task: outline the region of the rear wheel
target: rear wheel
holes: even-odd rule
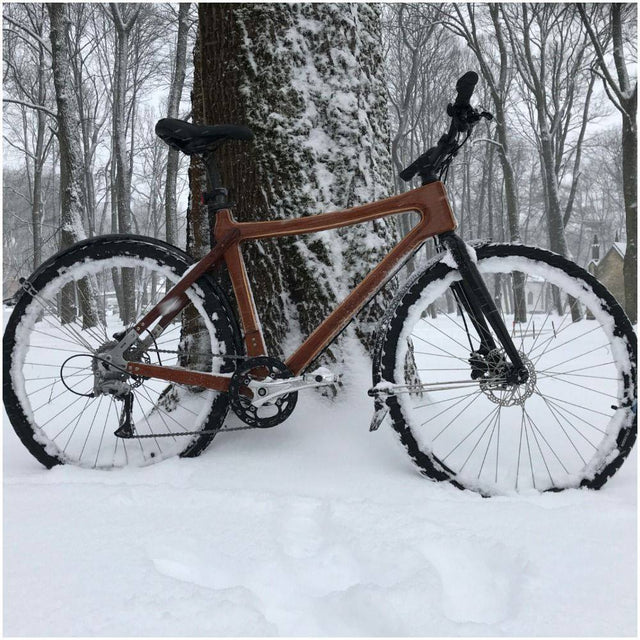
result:
[[[381,358],[381,380],[413,387],[413,392],[395,395],[387,399],[393,426],[414,462],[425,475],[488,495],[527,490],[545,491],[584,486],[598,488],[619,469],[636,439],[636,338],[628,319],[611,294],[588,273],[562,257],[543,250],[517,245],[487,245],[477,248],[478,267],[495,298],[504,321],[529,371],[529,380],[522,384],[508,383],[501,348],[470,364],[471,353],[480,342],[468,317],[461,315],[451,286],[461,278],[459,272],[440,261],[416,278],[407,290],[389,324]],[[514,323],[514,300],[525,299],[526,319]],[[524,298],[514,295],[514,281],[524,281]],[[472,367],[485,370],[481,379],[472,379]]]
[[[49,260],[30,280],[29,291],[22,295],[10,318],[4,335],[4,399],[6,411],[16,432],[30,452],[47,467],[62,463],[97,468],[149,464],[175,455],[194,456],[202,452],[222,425],[228,409],[227,394],[156,380],[123,376],[117,383],[129,385],[134,437],[127,439],[114,435],[122,420],[125,402],[118,394],[95,392],[96,371],[102,356],[117,340],[113,337],[128,329],[161,299],[171,285],[178,281],[191,262],[187,255],[173,247],[150,239],[109,236],[80,243]],[[223,373],[233,370],[233,360],[222,356],[237,354],[237,343],[227,306],[211,282],[202,278],[186,291],[191,303],[176,317],[147,352],[138,356],[141,362]]]

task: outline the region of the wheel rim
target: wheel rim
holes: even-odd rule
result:
[[[620,408],[626,401],[625,375],[630,380],[631,365],[625,338],[613,335],[613,319],[603,308],[599,298],[579,281],[546,264],[520,257],[482,259],[479,266],[493,292],[495,274],[501,274],[503,283],[502,316],[515,344],[535,371],[536,383],[491,391],[479,383],[444,391],[397,395],[398,403],[419,449],[464,486],[487,494],[532,490],[541,491],[579,486],[583,480],[593,478],[616,452],[616,435],[630,421],[630,408]],[[459,275],[451,271],[444,279],[431,283],[411,309],[400,336],[394,378],[401,383],[428,383],[470,379],[469,344],[463,323],[446,292]],[[527,315],[525,322],[513,323],[513,301],[508,298],[513,270],[524,274]],[[575,322],[570,313],[569,294],[578,300],[585,317]],[[563,315],[553,309],[553,284],[562,290]],[[421,311],[430,305],[429,310],[437,309],[437,317],[421,317]],[[474,330],[468,321],[475,345],[479,344]]]
[[[139,382],[133,391],[132,416],[137,436],[155,434],[159,437],[124,439],[116,437],[113,432],[118,428],[123,402],[110,395],[89,396],[93,390],[93,355],[107,342],[113,342],[113,334],[127,329],[133,323],[120,315],[122,305],[115,293],[112,275],[130,272],[134,277],[135,308],[128,316],[138,319],[165,295],[167,283],[176,283],[180,278],[173,270],[150,259],[121,256],[72,265],[50,281],[31,299],[16,330],[11,372],[12,385],[34,434],[34,438],[48,453],[65,463],[94,468],[105,468],[146,465],[182,453],[192,442],[194,435],[160,437],[166,433],[192,432],[205,428],[217,393],[151,379]],[[217,341],[214,328],[205,311],[197,290],[193,287],[187,292],[192,304],[177,316],[149,351],[145,359],[155,364],[189,366],[189,359],[206,370],[219,371],[223,360],[210,355],[225,352],[224,346]],[[76,309],[87,308],[86,299],[92,298],[94,325],[87,327],[80,312],[70,323],[62,310],[61,299],[71,289],[75,290],[74,297]],[[196,357],[184,358],[187,341],[196,349]],[[84,295],[86,282],[90,283],[91,296]]]

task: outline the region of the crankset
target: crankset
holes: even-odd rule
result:
[[[231,379],[228,392],[231,407],[236,415],[247,425],[262,428],[268,428],[278,425],[290,416],[297,403],[297,392],[286,393],[279,395],[267,402],[255,403],[269,395],[266,385],[278,381],[282,381],[293,376],[287,365],[277,359],[265,356],[248,359],[238,366]]]
[[[320,367],[312,372],[299,376],[293,377],[286,364],[274,358],[265,356],[249,359],[240,365],[232,377],[229,387],[230,404],[237,416],[247,424],[263,428],[271,427],[281,423],[292,413],[297,401],[297,392],[302,389],[330,386],[339,382],[339,378],[324,367]]]

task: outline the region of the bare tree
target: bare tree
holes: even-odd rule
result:
[[[109,7],[116,34],[113,80],[113,117],[112,124],[114,157],[115,191],[113,198],[117,215],[118,232],[123,233],[131,233],[132,224],[131,203],[131,182],[130,161],[127,151],[126,129],[127,107],[126,100],[127,90],[130,36],[133,28],[140,14],[141,6],[111,3]],[[123,268],[120,278],[116,281],[121,291],[120,307],[123,322],[128,323],[134,321],[135,309],[135,275],[133,269]]]
[[[190,3],[179,3],[177,39],[175,48],[174,61],[168,99],[167,117],[176,119],[179,115],[179,108],[184,84],[186,68],[186,56],[188,33],[190,25],[189,16]],[[168,152],[165,189],[165,214],[166,236],[167,242],[177,244],[176,231],[177,220],[176,197],[176,186],[180,152],[176,149],[170,148]]]
[[[445,17],[446,26],[465,40],[477,59],[483,80],[489,90],[493,103],[497,140],[496,146],[502,169],[504,184],[504,192],[510,242],[519,242],[521,238],[519,220],[517,186],[509,149],[509,138],[506,113],[513,70],[510,60],[504,27],[500,18],[499,5],[491,4],[486,9],[489,19],[480,27],[479,13],[483,10],[482,5],[475,5],[467,3],[464,9],[457,4],[447,10]],[[514,274],[515,321],[524,322],[526,318],[526,306],[524,302],[524,279],[522,274]]]
[[[584,3],[578,3],[577,7],[585,29],[595,50],[597,65],[596,73],[602,80],[607,95],[622,117],[622,147],[623,189],[626,219],[627,246],[624,261],[625,309],[632,322],[637,321],[637,126],[636,122],[637,104],[637,80],[630,77],[625,54],[624,23],[635,24],[636,5],[615,3],[604,5],[589,13]],[[610,68],[607,60],[610,45],[615,69],[615,77]],[[635,46],[634,40],[638,36],[634,29],[631,39],[631,46]],[[608,11],[608,16],[603,16],[604,11]]]
[[[570,206],[563,214],[559,191],[559,176],[564,153],[564,148],[572,122],[573,108],[582,78],[586,42],[580,33],[576,34],[575,25],[570,9],[565,5],[529,5],[525,3],[520,5],[500,6],[508,30],[513,59],[518,69],[520,79],[528,91],[527,95],[535,115],[532,119],[537,129],[537,140],[540,152],[547,205],[549,244],[551,249],[565,256],[569,254],[564,232],[565,220],[570,214]]]
[[[32,232],[32,265],[34,269],[42,262],[43,182],[43,171],[54,137],[51,126],[55,113],[51,111],[51,92],[47,90],[50,82],[50,49],[46,41],[46,10],[43,5],[8,5],[4,18],[6,23],[4,48],[5,60],[5,87],[15,99],[4,99],[20,112],[16,130],[12,125],[7,129],[18,134],[5,137],[5,143],[14,148],[19,148],[23,154],[28,197],[31,209],[30,224]]]
[[[60,153],[61,232],[60,248],[65,248],[87,237],[82,222],[84,208],[83,179],[81,145],[79,136],[80,128],[78,110],[75,94],[68,89],[72,86],[72,78],[69,56],[67,33],[68,24],[67,5],[51,3],[47,5],[50,22],[50,33],[53,75],[57,104],[58,138]],[[97,324],[97,309],[89,280],[85,278],[78,283],[77,290],[72,283],[63,288],[61,304],[61,321],[70,322],[76,317],[76,310],[79,306],[85,328]]]

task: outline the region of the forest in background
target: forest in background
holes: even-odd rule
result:
[[[481,75],[473,102],[497,115],[493,122],[480,125],[449,171],[448,187],[464,239],[482,237],[540,245],[571,256],[582,266],[589,260],[594,234],[606,248],[616,239],[627,243],[627,263],[633,262],[633,283],[627,287],[635,291],[636,6],[629,5],[524,4],[452,4],[370,5],[371,11],[344,5],[322,5],[316,18],[321,29],[307,35],[322,48],[322,29],[342,39],[348,49],[356,32],[361,43],[376,39],[382,65],[364,74],[386,98],[385,125],[362,134],[378,167],[387,157],[389,169],[372,169],[378,180],[365,178],[358,194],[322,194],[300,211],[302,199],[274,212],[274,217],[298,215],[355,204],[407,189],[396,174],[439,138],[446,125],[446,105],[454,96],[455,79],[471,68]],[[191,4],[81,4],[55,5],[10,3],[3,6],[4,165],[3,172],[3,295],[12,294],[18,280],[59,249],[84,237],[115,232],[149,235],[187,247],[188,159],[165,146],[154,134],[155,121],[164,116],[192,119],[191,91],[194,84],[194,50],[198,28],[198,6]],[[292,30],[308,28],[310,18],[283,5],[231,5],[235,20],[250,36],[257,17],[289,10]],[[68,186],[68,160],[73,162],[77,202]],[[251,46],[261,43],[257,36],[245,42],[244,57],[251,60]],[[233,198],[242,207],[243,191],[230,182]],[[347,253],[359,245],[346,238]],[[340,291],[327,289],[322,296],[338,296]],[[360,144],[357,136],[348,140],[350,146]],[[357,119],[357,110],[341,115]],[[322,81],[330,84],[333,68]]]

